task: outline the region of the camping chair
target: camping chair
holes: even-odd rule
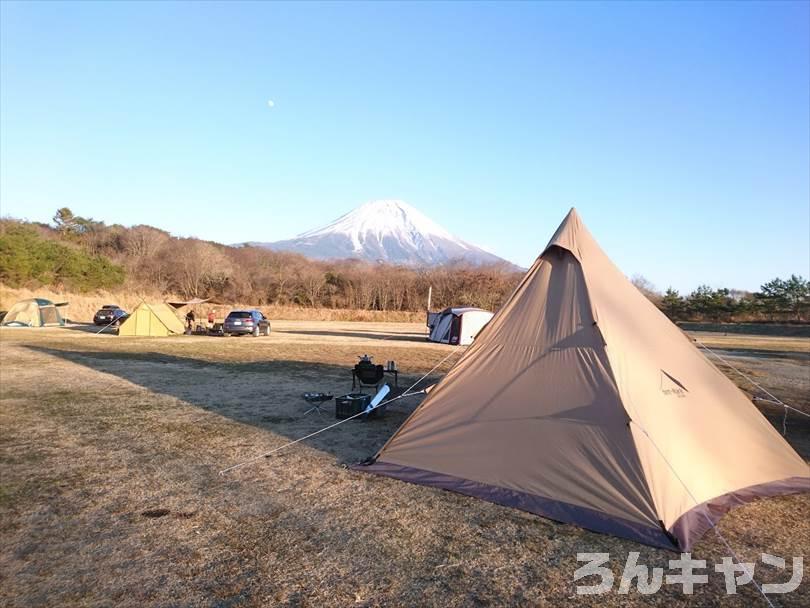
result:
[[[361,393],[364,386],[370,387],[374,385],[375,391],[379,390],[379,386],[384,377],[384,367],[381,365],[376,365],[367,360],[362,360],[355,365],[352,371],[353,378],[352,387],[353,391],[358,383]]]

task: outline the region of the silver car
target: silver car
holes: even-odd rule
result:
[[[262,335],[269,336],[271,330],[270,321],[258,310],[236,310],[229,313],[224,322],[222,328],[224,336],[244,334],[250,334],[256,337]]]

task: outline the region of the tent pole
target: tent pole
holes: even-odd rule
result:
[[[432,294],[432,286],[430,284],[427,298],[426,319],[426,327],[425,331],[426,335],[429,335],[429,327],[427,322],[430,311],[431,306]]]

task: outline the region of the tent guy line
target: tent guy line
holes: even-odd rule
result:
[[[806,412],[785,403],[766,389],[727,360],[696,338],[693,339],[696,343],[723,363],[732,369],[738,374],[771,398],[770,400],[753,397],[753,400],[763,401],[781,405],[785,408],[785,416],[783,420],[783,430],[782,434],[786,436],[786,426],[787,410],[793,411],[806,417],[810,418],[810,414]]]
[[[275,453],[342,424],[376,409],[382,406],[407,397],[425,393],[428,389],[424,389],[413,392],[408,392],[437,369],[459,350],[460,346],[456,346],[452,351],[430,370],[418,379],[411,385],[400,395],[379,403],[373,407],[358,413],[320,429],[314,432],[278,447],[270,451],[258,455],[245,461],[236,464],[219,471],[219,475],[223,475],[231,471],[270,456]]]
[[[776,608],[755,578],[753,570],[749,571],[748,564],[740,559],[738,555],[718,529],[716,524],[706,513],[701,511],[709,526],[720,539],[733,558],[746,574],[767,603],[772,608]],[[700,505],[693,493],[657,444],[643,426],[631,418],[630,423],[636,426],[647,438],[657,451],[675,477],[680,483],[697,508]]]
[[[102,332],[110,327],[116,323],[120,321],[118,318],[113,318],[113,320],[111,321],[96,332],[94,333],[97,335],[101,334]]]

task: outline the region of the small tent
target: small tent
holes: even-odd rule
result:
[[[448,308],[440,312],[429,313],[427,322],[430,332],[428,337],[430,341],[456,345],[468,345],[472,343],[478,333],[489,321],[494,316],[491,312],[476,308]]]
[[[142,301],[120,327],[118,332],[118,336],[165,336],[184,333],[185,329],[181,321],[166,303],[148,304]]]
[[[730,508],[755,498],[810,491],[810,468],[726,375],[711,364],[680,329],[675,326],[614,266],[572,210],[506,303],[450,371],[374,457],[359,469],[415,483],[451,490],[589,529],[668,549],[686,551]]]
[[[3,318],[0,325],[5,326],[32,327],[55,326],[64,326],[64,321],[58,308],[68,305],[68,302],[54,303],[50,300],[39,298],[20,300],[13,305]]]

